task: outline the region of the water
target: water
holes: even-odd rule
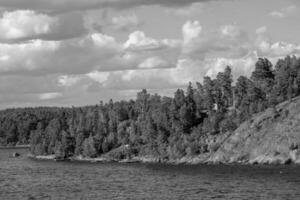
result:
[[[143,164],[93,163],[77,163],[45,161],[36,161],[26,158],[27,150],[23,149],[0,149],[0,199],[6,200],[13,199],[88,199],[159,199],[167,200],[180,199],[184,200],[191,199],[270,199],[274,200],[281,199],[300,199],[300,166],[205,166],[201,165],[197,166],[175,166],[165,165]],[[15,159],[11,156],[13,152],[17,152],[21,153],[21,157]]]

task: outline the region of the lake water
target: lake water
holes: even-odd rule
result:
[[[207,166],[203,165],[195,166],[176,166],[152,164],[86,163],[59,162],[47,161],[34,161],[26,157],[27,150],[23,149],[0,149],[0,200],[19,199],[94,199],[158,199],[169,200],[180,199],[184,200],[193,199],[270,199],[274,200],[281,199],[300,199],[300,166]],[[21,152],[21,157],[15,158],[11,157],[13,152]]]

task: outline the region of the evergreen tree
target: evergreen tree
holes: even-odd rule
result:
[[[269,96],[272,90],[272,88],[274,84],[274,73],[272,67],[273,67],[271,62],[266,58],[259,58],[255,65],[255,69],[252,73],[251,78],[253,81],[256,87],[259,88],[266,93],[267,96]]]

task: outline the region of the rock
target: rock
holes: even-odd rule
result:
[[[15,152],[13,153],[13,157],[19,157],[21,155],[19,153]]]
[[[287,165],[292,164],[292,162],[293,162],[291,158],[287,158],[289,159],[285,160],[284,164]]]
[[[249,120],[243,123],[233,132],[228,135],[223,141],[218,144],[219,146],[216,151],[211,153],[208,160],[213,161],[218,161],[222,163],[237,163],[241,162],[247,164],[285,164],[300,163],[300,116],[300,97],[296,97],[292,103],[286,102],[279,104],[276,108],[277,112],[271,109],[267,109],[266,111],[256,114]],[[276,116],[280,114],[280,117]]]

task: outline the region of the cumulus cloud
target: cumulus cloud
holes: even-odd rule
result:
[[[124,46],[126,49],[137,50],[147,50],[156,49],[161,47],[160,43],[156,40],[152,38],[146,37],[145,33],[141,31],[136,31],[130,34],[128,39],[125,43]]]
[[[230,66],[232,68],[232,72],[234,79],[235,79],[242,75],[245,76],[250,76],[250,73],[254,70],[255,62],[257,61],[258,57],[256,52],[251,52],[251,53],[244,57],[240,58],[225,58],[223,57],[215,58],[207,60],[206,65],[207,70],[205,75],[208,76],[215,77],[218,73],[219,72],[224,71],[226,66]]]
[[[254,68],[257,57],[256,53],[250,53],[247,57],[234,59],[222,57],[211,59],[200,60],[190,59],[179,59],[175,68],[149,69],[146,68],[142,70],[128,70],[113,72],[109,72],[109,75],[102,72],[98,72],[99,80],[92,78],[99,83],[97,88],[95,84],[90,85],[93,89],[90,91],[99,91],[102,89],[126,91],[129,90],[136,90],[144,88],[165,90],[186,87],[187,83],[190,81],[194,82],[202,80],[203,76],[208,75],[214,77],[219,72],[225,69],[227,65],[233,66],[232,67],[234,78],[236,78],[241,75],[248,75]],[[101,77],[105,76],[105,80]]]
[[[137,69],[128,70],[109,72],[94,72],[88,75],[92,81],[89,85],[88,89],[90,93],[91,92],[107,90],[123,91],[134,90],[138,90],[143,88],[152,89],[159,89],[164,90],[170,88],[176,88],[185,86],[188,83],[183,81],[186,79],[191,78],[188,74],[188,68],[182,69],[177,66],[173,68],[155,68],[147,69],[149,68]],[[196,75],[200,78],[201,73]]]
[[[143,32],[135,32],[129,35],[128,41],[121,43],[111,36],[99,33],[90,34],[84,37],[77,38],[60,41],[31,40],[27,42],[10,44],[0,44],[0,71],[2,75],[6,74],[41,75],[50,74],[71,75],[88,73],[95,70],[100,71],[110,71],[141,68],[145,67],[149,68],[166,67],[173,67],[180,52],[180,42],[167,39],[165,40],[158,40],[146,37]]]
[[[247,34],[242,31],[238,26],[234,25],[227,25],[221,26],[219,30],[215,31],[209,31],[204,30],[198,21],[188,21],[182,26],[183,38],[183,54],[191,58],[195,57],[203,59],[207,57],[214,56],[220,56],[239,57],[247,55],[249,52],[249,40]]]
[[[125,86],[125,81],[129,82],[128,87],[136,84],[146,85],[153,81],[158,83],[161,82],[161,86],[168,85],[174,87],[184,83],[190,80],[196,80],[200,77],[206,74],[213,74],[221,69],[221,66],[232,65],[246,65],[251,62],[247,58],[248,53],[257,50],[260,56],[274,56],[285,55],[291,53],[295,53],[299,51],[299,45],[284,43],[271,43],[266,40],[262,40],[257,46],[247,46],[251,42],[240,28],[235,25],[225,25],[214,31],[204,31],[199,22],[195,22],[189,21],[183,25],[182,32],[183,32],[182,41],[166,39],[158,40],[146,36],[144,32],[137,31],[130,34],[128,40],[123,43],[119,43],[114,37],[99,33],[90,34],[82,38],[71,39],[63,41],[51,41],[33,40],[27,43],[13,44],[0,44],[0,71],[2,75],[6,74],[37,75],[57,74],[57,85],[61,87],[71,87],[82,81],[82,74],[104,87],[122,82],[119,87]],[[235,69],[236,74],[243,74],[237,71],[248,70],[247,66],[240,69]],[[140,83],[144,76],[149,77],[149,82]],[[265,28],[260,28],[259,34],[265,32]],[[245,64],[239,60],[247,60]],[[182,49],[184,55],[179,55]],[[167,79],[168,81],[163,80],[159,81],[157,79]]]
[[[62,41],[53,41],[33,40],[25,43],[9,44],[0,44],[0,53],[1,57],[6,58],[0,61],[0,72],[5,73],[23,73],[35,74],[68,73],[75,74],[88,72],[93,69],[98,67],[101,68],[100,64],[103,59],[108,60],[113,58],[119,51],[121,47],[118,46],[113,37],[105,35],[98,33],[100,34],[92,34],[80,39],[74,39]]]
[[[140,31],[136,31],[132,33],[129,36],[128,40],[124,43],[124,47],[126,50],[133,51],[146,51],[157,50],[170,47],[173,48],[175,48],[180,45],[180,41],[176,40],[169,39],[159,40],[161,41],[146,36],[144,32]]]
[[[297,11],[297,7],[295,5],[291,5],[285,8],[280,9],[279,11],[277,10],[275,10],[269,13],[270,16],[276,18],[284,18],[292,15]]]
[[[182,31],[183,35],[182,44],[184,48],[191,47],[187,45],[197,44],[196,47],[200,49],[202,53],[208,54],[213,51],[215,56],[200,56],[190,52],[184,56],[178,57],[174,68],[162,68],[164,60],[160,60],[160,56],[154,57],[149,57],[139,65],[142,70],[136,69],[127,70],[105,73],[99,72],[99,84],[92,84],[92,91],[103,89],[125,91],[145,88],[159,90],[181,87],[185,87],[189,81],[201,81],[204,75],[212,76],[216,76],[218,72],[224,70],[227,65],[231,66],[234,78],[243,75],[249,76],[254,67],[259,56],[283,56],[294,51],[291,49],[296,49],[297,45],[293,46],[282,43],[278,44],[272,43],[266,51],[262,52],[258,46],[254,45],[255,41],[249,37],[237,25],[225,25],[214,31],[207,31],[203,29],[199,22],[194,22],[190,21],[183,25]],[[261,27],[256,30],[258,38],[262,37],[268,29],[265,27]],[[158,44],[151,40],[145,40],[148,42],[142,42],[147,48],[149,44]],[[135,56],[131,52],[124,56],[129,59]],[[144,39],[137,39],[131,44],[141,44],[138,42]],[[239,54],[235,52],[242,49],[244,52]],[[214,52],[226,52],[223,54],[217,54]],[[196,56],[187,56],[191,54]],[[142,34],[143,38],[147,37]]]
[[[2,57],[0,64],[0,71],[2,74],[20,71],[33,71],[38,69],[42,64],[47,65],[51,65],[49,58],[52,54],[53,57],[55,51],[59,48],[60,44],[59,42],[51,41],[34,40],[27,43],[15,44],[0,44],[0,57]]]
[[[188,21],[183,25],[182,29],[183,37],[184,44],[187,44],[198,38],[199,38],[200,35],[202,31],[202,27],[199,22],[200,21]]]
[[[175,66],[176,61],[180,54],[181,44],[181,40],[167,39],[157,40],[146,36],[144,32],[140,31],[135,31],[129,35],[128,40],[123,44],[124,52],[122,58],[128,63],[133,64],[137,66],[137,68],[170,68]]]
[[[4,102],[12,101],[10,105],[18,104],[21,100],[23,95],[23,105],[27,105],[26,102],[42,105],[49,103],[63,105],[92,103],[99,99],[130,97],[139,89],[145,88],[163,93],[179,87],[185,87],[189,81],[201,81],[204,75],[214,76],[228,65],[232,67],[234,77],[245,75],[252,71],[258,56],[276,57],[288,54],[300,53],[300,46],[292,43],[273,41],[266,37],[267,27],[261,27],[256,30],[255,38],[250,37],[238,26],[234,24],[226,24],[214,30],[210,30],[202,26],[199,21],[188,21],[182,25],[182,39],[157,39],[147,35],[142,31],[135,31],[129,34],[126,42],[121,42],[111,35],[98,32],[94,30],[83,36],[60,40],[49,40],[35,39],[8,44],[0,43],[0,93],[6,95],[1,95],[0,99]],[[67,15],[54,15],[60,19],[66,17],[66,22],[57,22],[50,26],[50,32],[45,34],[53,35],[53,31],[58,29],[58,23],[62,25],[69,22]],[[14,95],[16,99],[12,102]]]
[[[49,33],[51,30],[51,26],[53,26],[57,21],[57,19],[55,18],[50,17],[44,14],[39,14],[29,10],[16,10],[18,11],[8,12],[4,12],[2,17],[0,20],[0,37],[2,40],[5,39],[9,40],[10,39],[16,39],[30,37],[38,35],[45,34]]]
[[[277,57],[284,56],[292,54],[299,54],[300,52],[300,45],[284,42],[282,41],[271,43],[267,41],[261,41],[258,46],[260,55],[266,56]]]
[[[233,59],[220,57],[218,58],[201,60],[187,59],[179,59],[176,68],[167,69],[135,70],[128,70],[121,73],[114,72],[106,82],[105,88],[108,88],[117,90],[140,89],[144,88],[151,89],[159,89],[164,90],[172,88],[185,88],[188,82],[190,81],[194,82],[198,81],[202,81],[203,77],[206,75],[214,77],[228,65],[232,67],[234,79],[241,75],[245,75],[249,76],[249,73],[254,69],[255,63],[257,59],[257,55],[254,53],[249,55],[245,58]],[[119,81],[112,81],[117,80]]]
[[[285,41],[272,41],[267,35],[267,29],[264,25],[264,27],[261,27],[256,30],[257,36],[257,38],[255,42],[255,49],[256,49],[259,56],[275,57],[276,58],[281,57],[292,54],[296,55],[300,54],[300,44],[284,42]]]
[[[66,73],[72,73],[76,74],[89,71],[97,66],[96,65],[104,58],[108,59],[114,56],[118,50],[114,41],[114,39],[108,36],[100,34],[93,34],[79,40],[78,39],[62,41],[53,41],[33,40],[26,43],[14,44],[0,44],[0,56],[6,56],[6,59],[0,61],[1,63],[0,68],[0,72],[5,73],[37,74]]]
[[[63,40],[82,36],[88,33],[89,29],[85,27],[84,14],[77,12],[55,15],[56,16],[39,13],[35,11],[31,10],[16,10],[14,11],[5,11],[0,19],[0,42],[7,43],[19,43],[25,41],[36,39],[47,40]]]

